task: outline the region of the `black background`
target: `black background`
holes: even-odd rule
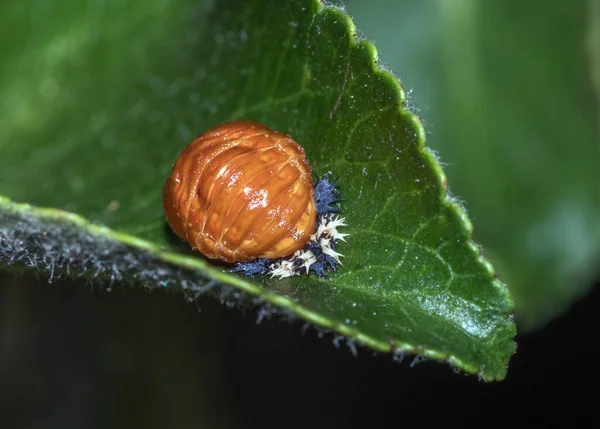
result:
[[[597,416],[598,342],[600,291],[597,286],[566,313],[536,333],[517,336],[518,351],[511,361],[505,381],[486,383],[434,361],[418,362],[407,356],[400,364],[386,355],[378,355],[361,348],[356,358],[344,344],[336,349],[329,334],[321,338],[313,328],[303,332],[301,322],[288,323],[277,318],[256,323],[256,310],[229,309],[211,298],[202,298],[198,304],[188,304],[178,295],[134,289],[102,291],[80,282],[59,281],[52,284],[31,278],[3,276],[0,283],[0,401],[0,428],[140,427],[237,427],[242,428],[391,427],[443,425],[492,426],[499,424],[541,427],[593,427]]]

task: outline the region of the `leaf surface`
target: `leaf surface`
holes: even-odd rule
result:
[[[358,37],[354,24],[342,9],[315,1],[278,2],[274,1],[201,3],[184,0],[153,1],[137,5],[104,2],[98,11],[64,7],[57,2],[44,13],[36,11],[31,18],[22,2],[10,2],[5,18],[17,47],[8,51],[0,73],[0,94],[5,102],[0,121],[0,194],[0,264],[24,263],[33,268],[101,278],[110,283],[133,283],[185,292],[191,297],[209,290],[229,304],[250,301],[264,303],[262,314],[285,313],[378,351],[415,354],[443,360],[488,380],[504,378],[508,360],[514,351],[514,325],[510,319],[513,301],[471,239],[471,224],[461,206],[448,196],[446,179],[434,155],[424,147],[424,129],[416,116],[405,107],[405,94],[396,77],[379,64],[373,44]],[[316,176],[332,172],[339,180],[347,237],[338,250],[344,254],[343,266],[328,279],[301,276],[282,280],[241,277],[227,273],[225,268],[188,251],[167,228],[162,208],[162,186],[177,155],[198,133],[220,122],[233,119],[252,119],[289,134],[303,146]],[[18,34],[27,18],[36,32]]]

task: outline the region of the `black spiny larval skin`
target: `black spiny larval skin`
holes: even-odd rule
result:
[[[337,179],[333,180],[330,180],[330,175],[326,174],[323,178],[319,178],[315,186],[315,198],[317,214],[318,216],[326,214],[339,212],[339,209],[334,204],[341,201],[337,187]]]
[[[339,240],[344,242],[347,235],[339,232],[338,228],[345,225],[345,219],[337,216],[339,209],[335,204],[341,200],[337,186],[337,180],[331,180],[330,173],[317,180],[315,187],[315,199],[317,214],[317,220],[315,230],[306,246],[288,257],[275,260],[263,259],[247,262],[237,262],[229,272],[237,272],[247,276],[260,275],[268,275],[272,277],[283,278],[298,275],[309,275],[312,271],[319,277],[327,277],[327,271],[335,271],[340,264],[340,257],[344,256],[334,250]]]

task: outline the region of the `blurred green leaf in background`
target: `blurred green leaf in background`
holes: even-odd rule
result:
[[[413,93],[412,101],[419,109],[428,131],[428,144],[438,150],[454,193],[465,200],[467,209],[474,222],[474,234],[495,266],[501,278],[508,283],[516,302],[517,325],[524,331],[539,327],[566,310],[571,302],[585,293],[599,275],[600,247],[600,136],[598,95],[600,43],[600,9],[598,0],[567,2],[557,0],[521,2],[516,0],[483,1],[473,0],[380,0],[375,3],[347,0],[347,8],[361,30],[375,39],[384,59]]]

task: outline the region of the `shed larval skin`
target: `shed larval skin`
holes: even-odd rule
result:
[[[261,258],[276,259],[288,256],[305,246],[314,230],[317,215],[311,173],[303,148],[285,134],[271,130],[265,126],[251,121],[235,121],[223,123],[211,129],[195,139],[178,157],[164,187],[163,200],[167,221],[175,232],[195,249],[210,258],[231,262],[243,262]]]

